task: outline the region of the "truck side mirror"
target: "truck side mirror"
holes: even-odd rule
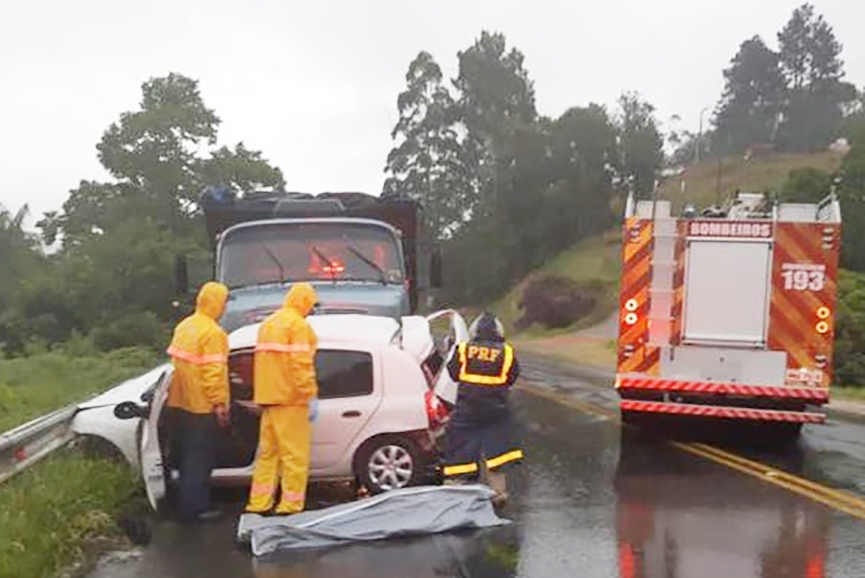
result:
[[[186,295],[189,290],[189,285],[187,259],[185,255],[181,254],[175,255],[175,289],[179,295]]]
[[[440,250],[437,248],[433,250],[431,257],[430,270],[430,286],[433,288],[440,288],[443,286],[442,259]]]

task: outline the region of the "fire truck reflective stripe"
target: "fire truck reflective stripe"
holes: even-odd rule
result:
[[[736,419],[804,423],[825,423],[825,416],[821,414],[802,412],[760,409],[732,407],[726,407],[634,400],[621,400],[620,405],[621,410],[626,411],[707,417],[714,417],[726,419]]]
[[[831,319],[827,319],[826,333],[816,332],[816,325],[819,320],[817,312],[821,310],[830,312],[835,303],[837,288],[836,282],[838,253],[837,248],[829,250],[823,249],[822,238],[824,224],[794,223],[779,223],[776,228],[772,277],[773,281],[770,311],[769,348],[778,351],[785,351],[788,355],[787,376],[795,376],[792,370],[811,367],[816,356],[826,356],[826,369],[820,385],[827,387],[831,382],[831,363],[833,332]],[[801,281],[791,280],[791,275],[802,274]],[[815,272],[802,269],[804,267],[823,268]]]
[[[266,352],[287,353],[310,352],[312,347],[307,343],[297,343],[289,344],[269,342],[263,342],[257,344],[255,348],[255,352]]]
[[[213,363],[227,363],[228,358],[227,354],[216,354],[204,355],[186,351],[175,347],[169,347],[167,351],[168,355],[188,363],[195,365],[205,365]]]
[[[474,473],[478,471],[478,465],[475,463],[469,463],[471,464],[466,464],[447,466],[443,467],[443,474],[446,476],[453,476]]]
[[[621,390],[632,390],[671,391],[722,394],[762,397],[774,397],[810,400],[828,402],[828,390],[824,388],[789,387],[785,386],[767,386],[714,382],[697,382],[673,380],[621,377],[617,380],[616,387]]]
[[[651,263],[653,244],[652,239],[653,225],[651,221],[634,218],[628,218],[625,223],[622,253],[622,273],[619,300],[620,309],[619,322],[619,350],[618,363],[620,371],[627,372],[639,371],[652,364],[653,352],[647,353],[642,349],[648,338],[648,315],[650,304]]]

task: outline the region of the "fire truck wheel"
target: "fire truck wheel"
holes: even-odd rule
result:
[[[777,440],[780,445],[786,445],[795,444],[798,440],[801,434],[803,424],[799,423],[781,423],[774,426],[773,438]]]

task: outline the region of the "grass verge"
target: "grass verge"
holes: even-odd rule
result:
[[[105,547],[121,535],[115,519],[136,492],[137,482],[125,462],[101,458],[88,457],[70,448],[65,448],[0,486],[0,578],[47,577],[55,576],[63,569],[89,561],[100,551],[99,544]]]
[[[156,365],[159,356],[151,350],[143,348],[125,348],[106,353],[96,353],[84,356],[78,356],[57,352],[43,353],[24,358],[0,359],[0,431],[5,431],[48,412],[74,402],[81,401],[129,378],[140,374]]]
[[[837,386],[832,388],[830,394],[831,398],[844,400],[865,402],[865,386]]]
[[[616,340],[592,336],[585,336],[578,333],[536,339],[520,337],[514,341],[515,346],[520,350],[557,359],[569,363],[605,370],[610,370],[615,367],[616,355]]]
[[[520,333],[524,337],[534,338],[564,334],[574,330],[593,325],[603,320],[615,307],[621,262],[620,255],[620,231],[614,230],[602,235],[588,239],[577,244],[534,271],[514,287],[504,296],[491,306],[491,311],[500,318],[509,334],[513,334],[515,324],[522,314],[519,305],[526,285],[530,280],[547,275],[565,277],[588,289],[598,296],[598,303],[591,314],[570,327],[556,330],[549,330],[533,326]]]

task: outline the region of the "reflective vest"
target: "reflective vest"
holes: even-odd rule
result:
[[[514,362],[514,350],[509,344],[491,344],[467,343],[463,342],[458,345],[458,354],[459,369],[457,378],[460,383],[484,386],[505,386],[510,385],[509,378]]]

